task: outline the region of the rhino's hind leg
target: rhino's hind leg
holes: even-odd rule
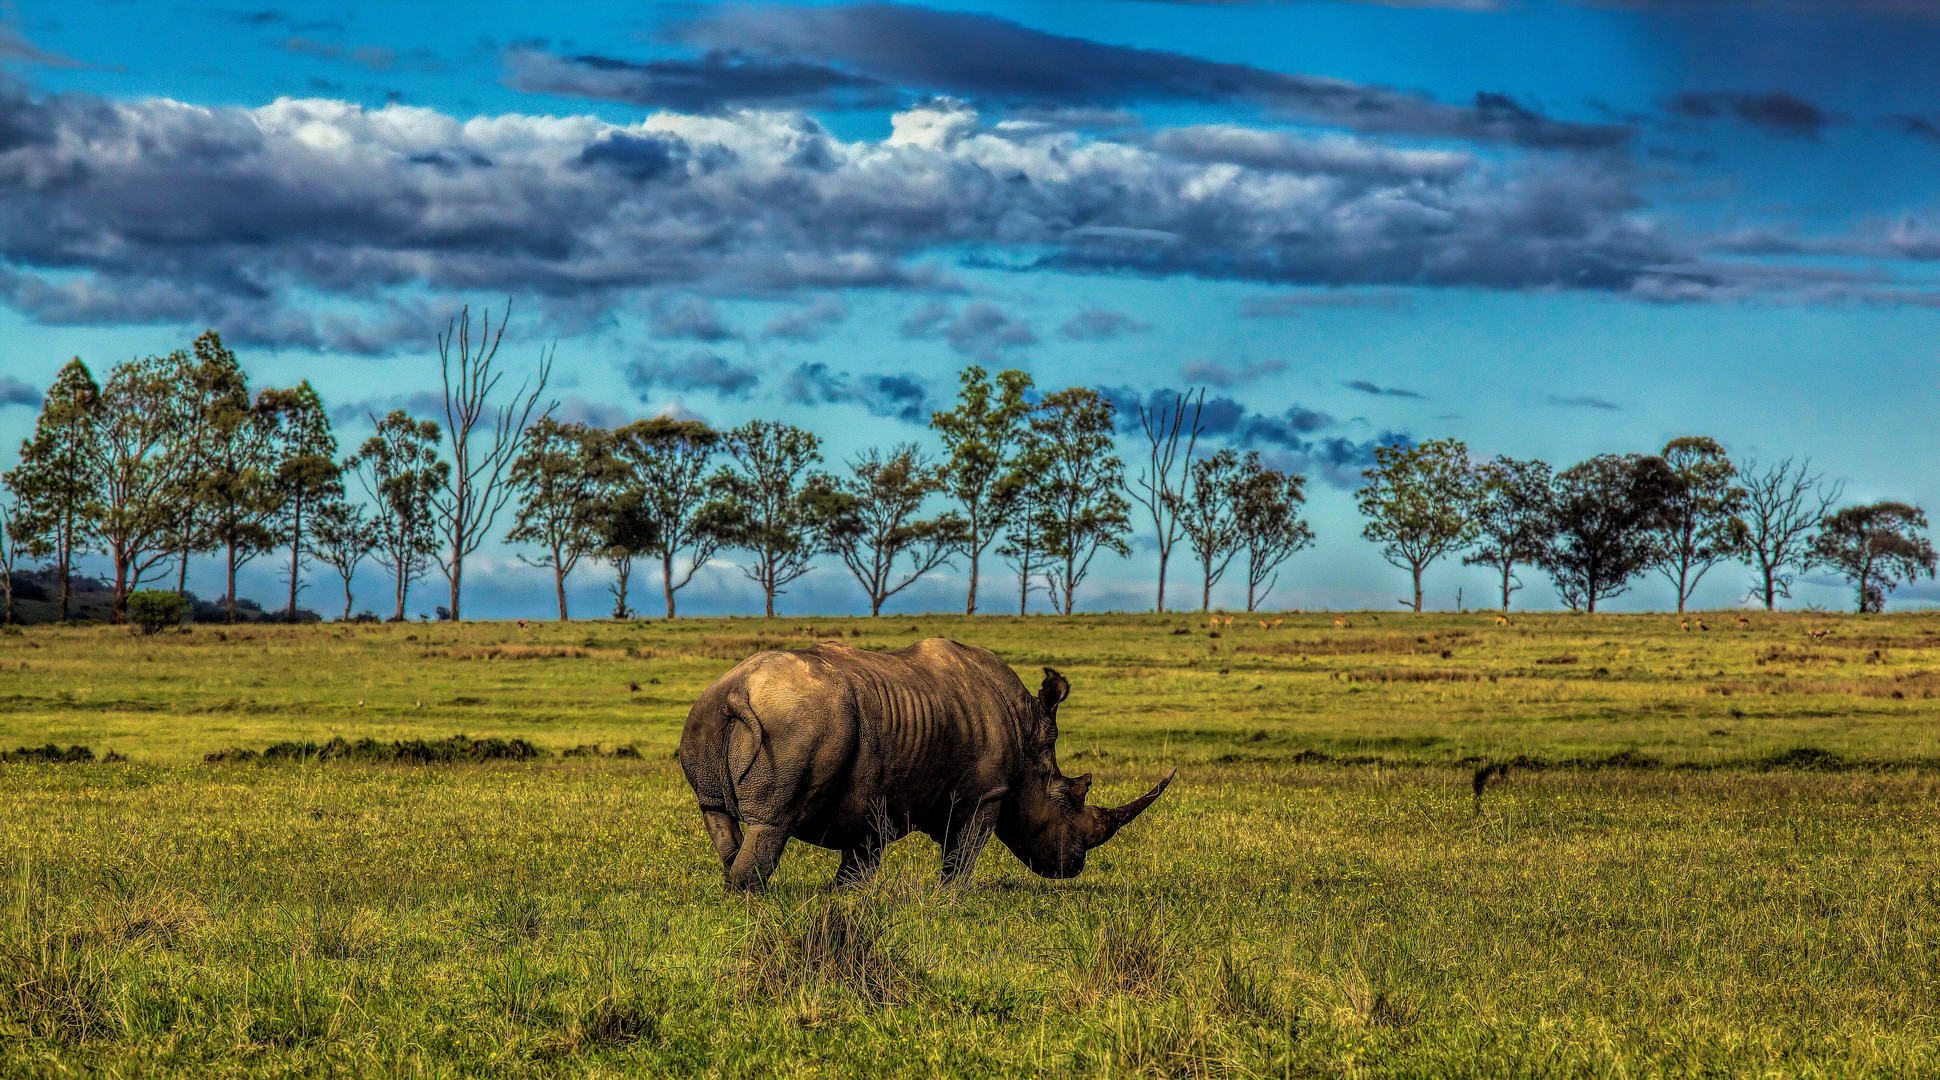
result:
[[[722,862],[724,875],[729,873],[743,842],[742,833],[736,820],[723,809],[702,809],[704,827]]]
[[[749,823],[742,842],[727,873],[726,883],[729,889],[740,891],[761,891],[775,867],[789,838],[789,829],[781,826]]]

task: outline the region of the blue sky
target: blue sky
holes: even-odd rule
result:
[[[515,305],[505,358],[516,373],[556,340],[562,412],[605,424],[676,409],[722,424],[775,416],[818,430],[833,464],[869,445],[932,441],[917,419],[947,400],[963,363],[1025,367],[1044,387],[1093,384],[1124,398],[1198,384],[1246,410],[1216,438],[1309,473],[1317,546],[1291,562],[1272,604],[1388,608],[1407,584],[1360,536],[1348,489],[1378,439],[1459,436],[1476,452],[1573,460],[1709,433],[1741,459],[1807,455],[1857,497],[1940,504],[1925,435],[1935,414],[1940,242],[1940,3],[1932,0],[1168,3],[1127,0],[935,4],[474,3],[328,3],[18,0],[0,9],[0,402],[0,465],[31,424],[35,394],[71,354],[95,365],[176,347],[216,325],[264,386],[309,377],[337,413],[346,449],[366,433],[365,412],[410,404],[437,383],[429,340],[457,303]],[[467,605],[482,614],[546,614],[543,574],[496,546]],[[1150,542],[1100,567],[1080,595],[1094,609],[1150,605]],[[705,571],[682,599],[695,612],[758,610],[754,589],[725,564]],[[787,612],[854,610],[861,593],[833,564],[782,599]],[[1489,577],[1446,562],[1427,576],[1431,604],[1488,603]],[[951,609],[962,587],[949,573],[899,596],[899,610]],[[1738,604],[1750,574],[1727,566],[1705,580],[1699,604]],[[603,571],[581,570],[574,594],[580,614],[605,612]],[[1644,579],[1615,607],[1665,607],[1669,588]],[[1802,584],[1796,603],[1845,604],[1843,586]],[[243,591],[272,596],[272,570],[256,566]],[[1533,571],[1520,604],[1555,602]],[[1900,605],[1940,598],[1932,585],[1900,590]],[[383,580],[360,580],[360,603],[379,604]],[[204,594],[219,592],[213,563],[193,575]]]

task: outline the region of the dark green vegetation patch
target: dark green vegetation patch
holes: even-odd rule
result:
[[[243,748],[232,748],[204,755],[207,764],[339,761],[370,763],[435,764],[492,761],[529,761],[545,756],[545,752],[523,739],[488,738],[477,741],[460,733],[441,740],[416,739],[385,742],[366,737],[352,742],[338,736],[321,745],[311,742],[281,742],[259,751]]]

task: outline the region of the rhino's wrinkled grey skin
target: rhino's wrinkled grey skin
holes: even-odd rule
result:
[[[790,837],[842,852],[836,885],[860,882],[873,873],[885,845],[911,832],[922,831],[942,846],[944,880],[966,876],[991,832],[1037,874],[1062,879],[1081,872],[1086,850],[1103,843],[1160,795],[1172,778],[1171,771],[1146,795],[1114,809],[1085,805],[1089,774],[1068,779],[1059,772],[1055,758],[1056,708],[1069,692],[1069,682],[1048,667],[1040,693],[1033,697],[1009,667],[987,650],[933,637],[890,654],[825,643],[804,650],[759,652],[707,687],[688,714],[678,752],[731,889],[758,889],[772,872]]]

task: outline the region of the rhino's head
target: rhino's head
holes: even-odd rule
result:
[[[1071,878],[1083,869],[1087,850],[1102,844],[1156,800],[1169,784],[1176,770],[1170,770],[1149,792],[1123,805],[1109,808],[1086,805],[1086,794],[1091,783],[1090,773],[1066,778],[1058,768],[1055,751],[1057,708],[1070,691],[1066,678],[1047,667],[1038,698],[1041,714],[1033,746],[1028,746],[1022,788],[1008,800],[997,829],[997,837],[1034,872],[1050,878]]]

